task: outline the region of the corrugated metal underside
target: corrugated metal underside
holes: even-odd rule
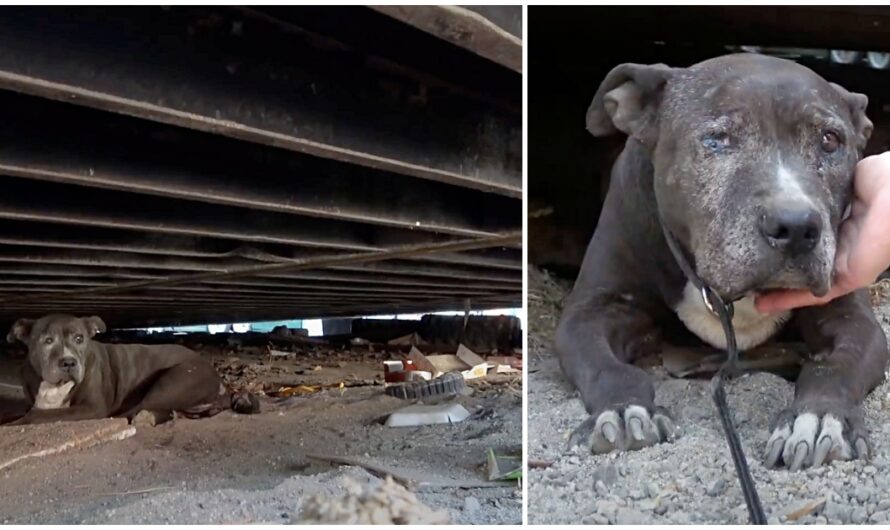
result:
[[[111,327],[326,316],[463,308],[468,298],[473,308],[521,304],[521,75],[512,68],[516,56],[500,62],[485,57],[510,57],[509,35],[496,31],[461,47],[394,15],[367,8],[264,8],[204,7],[72,8],[1,8],[0,21],[0,322],[57,311],[101,315]],[[493,40],[500,43],[496,54],[472,49]],[[440,17],[464,15],[451,8]]]

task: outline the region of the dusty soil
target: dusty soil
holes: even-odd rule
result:
[[[561,302],[571,286],[537,270],[529,270],[529,371],[528,458],[532,468],[528,473],[529,519],[530,524],[674,524],[746,524],[747,513],[728,450],[705,379],[673,379],[659,366],[649,368],[656,380],[656,402],[672,410],[683,436],[675,442],[623,454],[592,455],[579,448],[568,450],[565,444],[570,433],[586,416],[581,402],[565,381],[551,352],[552,337]],[[871,462],[841,462],[801,472],[765,469],[761,463],[771,417],[793,399],[793,385],[776,375],[761,373],[744,376],[727,386],[729,403],[767,516],[772,523],[887,523],[890,519],[890,407],[890,383],[886,382],[871,393],[864,406],[875,454]],[[890,331],[890,303],[885,299],[875,307],[886,333]]]
[[[488,487],[484,465],[488,448],[503,453],[521,452],[521,380],[514,376],[497,376],[470,385],[472,395],[454,398],[473,414],[460,424],[389,429],[379,421],[407,402],[383,395],[383,385],[373,384],[380,372],[380,354],[362,356],[309,354],[271,362],[258,355],[207,352],[231,381],[239,378],[231,374],[242,371],[244,385],[280,384],[328,386],[314,393],[292,396],[277,404],[264,397],[261,414],[244,416],[226,412],[212,418],[197,420],[180,419],[155,427],[138,427],[133,437],[19,462],[0,471],[0,521],[7,523],[71,524],[80,523],[157,524],[236,523],[258,522],[286,523],[299,521],[303,502],[320,493],[336,498],[346,496],[349,482],[364,486],[380,485],[381,478],[362,467],[338,465],[309,455],[325,455],[350,458],[392,471],[407,481],[408,487],[429,509],[446,511],[453,523],[521,524],[521,493],[516,485]],[[18,360],[0,362],[0,391],[10,403]],[[39,436],[39,426],[0,426],[0,438]]]

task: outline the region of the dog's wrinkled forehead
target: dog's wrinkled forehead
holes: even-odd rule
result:
[[[849,106],[840,93],[827,81],[808,68],[796,63],[759,56],[736,55],[709,60],[693,66],[676,75],[666,87],[663,111],[672,123],[694,122],[725,117],[752,122],[761,121],[763,125],[780,125],[784,122],[812,121],[814,126],[828,121],[852,134],[853,123]]]
[[[47,315],[35,321],[31,335],[34,337],[38,337],[50,335],[63,336],[71,336],[79,334],[85,335],[89,334],[85,323],[82,319],[69,315]]]

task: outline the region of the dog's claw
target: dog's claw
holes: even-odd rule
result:
[[[826,461],[826,458],[834,445],[833,439],[828,435],[822,435],[816,445],[813,460],[813,467],[820,466]]]
[[[773,432],[767,445],[767,449],[765,457],[765,463],[766,467],[772,468],[777,466],[782,454],[784,448],[785,442],[792,432],[789,427],[786,426]]]
[[[629,429],[634,440],[640,441],[644,440],[642,421],[639,417],[631,417],[628,423]]]
[[[856,457],[865,460],[870,460],[870,453],[867,441],[863,438],[858,438],[855,443]]]
[[[656,413],[653,417],[657,427],[660,438],[671,443],[676,438],[676,429],[674,424],[670,417],[660,413]]]
[[[614,444],[617,439],[617,429],[615,425],[611,422],[607,422],[602,425],[601,431],[604,437],[608,442]]]
[[[807,456],[809,452],[809,445],[805,442],[801,441],[796,445],[792,462],[789,468],[792,471],[798,471],[802,467]]]

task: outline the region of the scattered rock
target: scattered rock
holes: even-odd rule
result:
[[[727,483],[724,478],[720,478],[708,484],[707,491],[707,495],[714,497],[723,494],[727,487]]]
[[[824,507],[826,503],[826,499],[822,498],[815,501],[808,501],[801,504],[794,508],[785,515],[785,519],[791,521],[796,521],[802,518],[816,513]]]
[[[601,481],[607,488],[615,484],[618,478],[618,472],[614,465],[610,463],[605,464],[597,467],[593,474],[593,479],[594,485],[597,481]]]
[[[616,524],[623,525],[635,525],[644,524],[647,520],[646,516],[640,512],[632,509],[624,508],[620,508],[617,512],[615,519]]]
[[[852,509],[849,505],[841,504],[832,500],[828,500],[824,509],[823,514],[828,519],[830,523],[837,524],[835,523],[847,524],[850,520]]]
[[[356,482],[348,480],[344,486],[348,494],[341,498],[335,498],[321,495],[310,498],[303,507],[300,522],[306,524],[449,524],[450,520],[446,511],[434,511],[420,502],[414,494],[388,477],[383,483],[376,487],[363,488]]]
[[[464,511],[470,512],[474,512],[479,510],[481,507],[480,503],[475,497],[469,496],[464,499]]]

